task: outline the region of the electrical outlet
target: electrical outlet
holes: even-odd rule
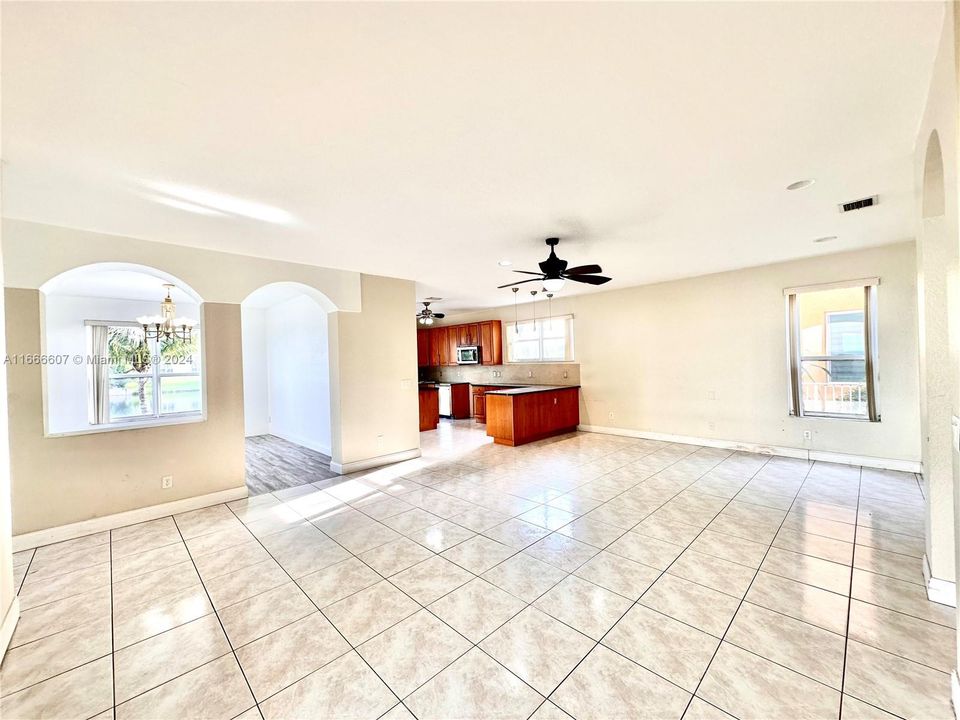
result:
[[[568,378],[568,371],[563,371],[562,376],[564,379]]]
[[[803,440],[808,441],[812,440],[812,433],[810,430],[807,430],[803,431]]]
[[[714,431],[715,429],[715,422],[713,421],[709,421],[708,424],[708,428],[710,431]]]
[[[533,371],[531,370],[529,370],[527,374],[528,379],[533,377]]]
[[[715,390],[709,390],[708,393],[708,400],[716,400],[717,398],[717,394]]]
[[[377,447],[382,449],[384,440],[384,437],[382,433],[377,434]]]
[[[173,487],[173,475],[165,475],[167,476],[162,476],[161,481],[161,489],[169,489]]]
[[[615,416],[614,412],[612,411],[611,410],[608,414],[608,418],[609,420],[613,420]]]

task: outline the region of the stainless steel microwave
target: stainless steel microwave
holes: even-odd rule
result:
[[[479,364],[480,360],[480,352],[478,346],[459,346],[457,349],[457,364]]]

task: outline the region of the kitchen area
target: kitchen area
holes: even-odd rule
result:
[[[518,445],[575,430],[579,422],[579,365],[571,362],[557,363],[538,362],[534,363],[507,362],[503,322],[499,320],[485,320],[476,322],[417,328],[419,378],[420,432],[435,431],[440,423],[455,420],[469,420],[486,426],[487,433],[497,444]]]

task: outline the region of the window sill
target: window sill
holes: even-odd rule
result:
[[[143,420],[99,425],[92,425],[87,429],[51,433],[46,431],[44,437],[49,438],[54,438],[114,432],[137,429],[154,428],[203,422],[207,419],[205,414],[199,413],[172,418]]]

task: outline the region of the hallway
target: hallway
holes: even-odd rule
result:
[[[281,490],[335,477],[338,475],[329,469],[330,457],[272,435],[246,437],[245,445],[246,483],[251,496]]]

